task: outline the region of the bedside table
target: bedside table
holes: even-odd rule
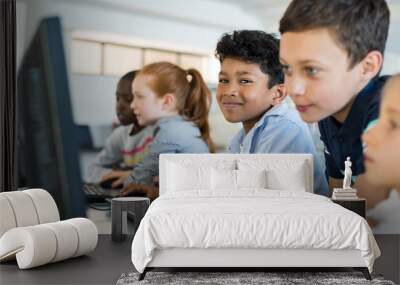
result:
[[[111,203],[112,229],[112,241],[116,241],[119,242],[125,240],[125,235],[122,231],[124,226],[122,225],[127,223],[127,215],[129,210],[134,217],[134,229],[135,233],[138,228],[142,218],[143,218],[150,204],[150,199],[146,197],[119,197],[111,199]],[[122,214],[126,211],[126,215]]]
[[[358,198],[360,199],[349,200],[331,199],[332,201],[333,202],[340,205],[345,208],[358,214],[364,218],[366,218],[366,199],[362,198]]]

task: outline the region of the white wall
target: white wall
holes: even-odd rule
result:
[[[391,74],[400,72],[400,0],[393,0],[389,2],[389,6],[391,14],[391,20],[388,38],[385,54],[385,58],[383,67],[382,74]]]

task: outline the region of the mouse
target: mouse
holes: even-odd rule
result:
[[[105,180],[100,182],[99,185],[101,187],[107,189],[121,189],[123,188],[123,184],[121,184],[116,187],[112,187],[112,183],[117,180],[118,180],[118,177],[112,177],[110,178],[109,178]]]

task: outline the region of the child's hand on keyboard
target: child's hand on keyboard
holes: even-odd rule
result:
[[[120,170],[114,170],[107,173],[102,177],[100,183],[98,184],[104,188],[122,188],[123,183],[126,178],[127,177],[128,177],[131,172],[131,170],[124,171]]]
[[[150,200],[154,200],[158,197],[159,191],[157,187],[153,186],[146,185],[140,184],[135,184],[131,183],[133,184],[129,184],[121,191],[120,196],[144,196],[150,198]]]

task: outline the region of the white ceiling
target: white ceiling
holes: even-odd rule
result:
[[[280,19],[291,0],[210,0],[212,1],[221,3],[230,4],[238,7],[248,14],[255,17],[259,19],[267,31],[276,33],[278,30],[279,19]]]
[[[261,14],[266,15],[282,14],[291,0],[213,0],[211,1],[220,2],[236,5],[245,11],[251,13],[255,13],[259,15]]]
[[[279,20],[280,19],[291,0],[211,0],[211,1],[235,5],[247,13],[261,20],[264,24],[267,31],[272,32],[277,32],[278,28]],[[400,54],[400,0],[387,0],[391,14],[391,20],[388,43],[387,44],[387,52]]]
[[[222,2],[237,5],[244,9],[263,9],[271,7],[274,8],[278,7],[279,8],[285,8],[290,1],[291,0],[212,0],[218,2]]]

